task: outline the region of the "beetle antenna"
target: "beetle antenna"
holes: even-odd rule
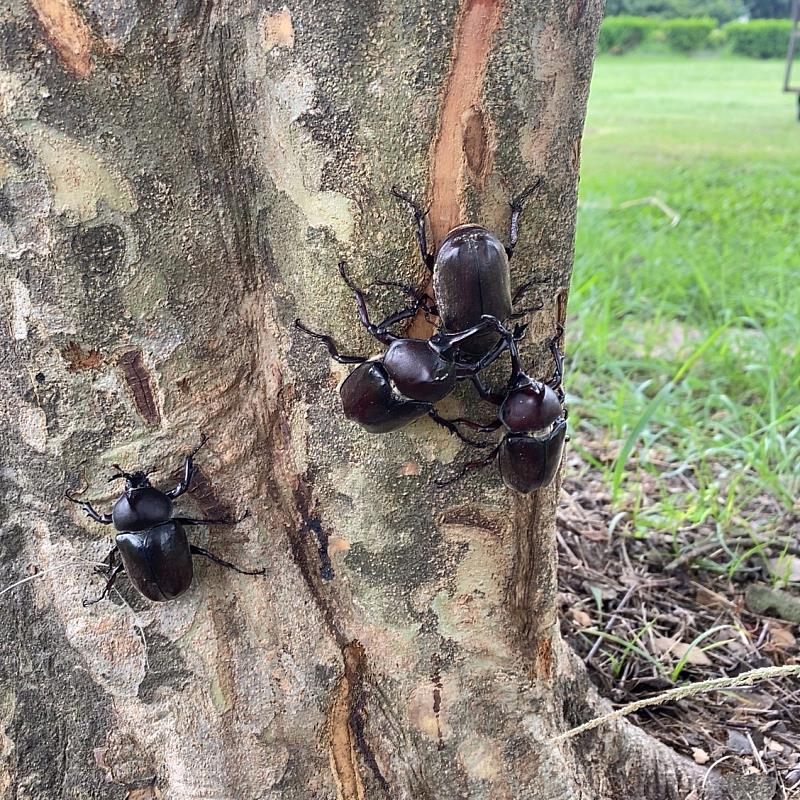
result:
[[[125,472],[119,465],[115,463],[111,466],[118,471],[108,479],[108,483],[118,479],[123,478],[127,480],[131,479],[132,477],[129,473]]]
[[[201,440],[199,444],[192,452],[190,457],[195,456],[205,445],[209,441],[209,437],[205,433],[201,432],[200,437],[201,435]],[[148,472],[146,475],[152,474]]]

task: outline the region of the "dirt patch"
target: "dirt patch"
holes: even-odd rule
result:
[[[800,554],[797,534],[800,518],[769,496],[760,497],[740,510],[737,531],[723,531],[711,517],[676,534],[650,531],[646,538],[637,538],[627,526],[625,512],[614,506],[604,474],[572,453],[568,459],[558,518],[561,633],[586,663],[597,689],[616,705],[623,705],[684,683],[729,676],[754,668],[800,663],[800,625],[776,615],[800,596],[800,583],[789,581],[780,592],[774,592],[776,562],[786,564],[788,578]],[[778,797],[790,797],[800,789],[800,678],[762,682],[751,688],[705,694],[668,705],[644,710],[632,718],[647,732],[701,764],[747,773],[766,773],[776,777]],[[685,476],[663,475],[658,487],[686,491]]]

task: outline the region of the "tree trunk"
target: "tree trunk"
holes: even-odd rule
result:
[[[395,434],[371,436],[344,419],[335,385],[348,372],[292,327],[296,317],[333,335],[346,351],[375,353],[335,267],[345,258],[356,281],[424,281],[408,213],[387,192],[394,183],[428,199],[432,239],[468,219],[505,233],[510,195],[541,175],[543,184],[529,204],[512,270],[513,283],[544,279],[524,355],[534,375],[549,374],[545,341],[562,318],[572,259],[580,141],[601,4],[598,0],[341,3],[319,0],[284,5],[180,0],[165,4],[119,0],[13,0],[3,22],[0,242],[6,324],[0,371],[4,406],[2,588],[35,575],[3,595],[0,795],[4,798],[152,798],[220,800],[232,798],[683,798],[698,776],[694,768],[623,723],[556,745],[546,740],[602,710],[583,672],[557,636],[554,526],[557,485],[526,498],[504,490],[493,466],[443,490],[434,482],[471,456],[458,441],[425,419]],[[92,568],[109,550],[108,532],[62,498],[68,488],[107,511],[120,485],[105,483],[113,464],[155,471],[154,483],[165,487],[202,432],[210,434],[196,491],[180,501],[185,512],[213,516],[249,509],[252,516],[236,528],[191,529],[196,541],[237,564],[266,566],[266,578],[241,576],[197,559],[194,586],[173,603],[149,604],[123,580],[110,599],[84,609],[81,600],[102,586]],[[481,413],[466,387],[441,405],[444,414]]]

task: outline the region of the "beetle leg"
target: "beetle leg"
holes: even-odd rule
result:
[[[456,361],[456,365],[457,377],[460,379],[476,375],[489,366],[503,353],[511,347],[511,341],[521,338],[517,336],[517,327],[513,333],[501,326],[502,330],[502,339],[497,342],[489,352],[476,362],[472,363],[465,363]]]
[[[366,357],[351,355],[340,355],[335,343],[331,337],[326,335],[315,332],[303,325],[298,318],[295,322],[295,327],[308,335],[321,341],[325,346],[330,356],[339,363],[348,364],[359,364],[368,361]]]
[[[428,413],[431,418],[439,425],[447,429],[450,433],[455,435],[462,441],[474,447],[483,448],[488,447],[490,443],[478,442],[468,438],[462,434],[454,423],[461,420],[448,420],[442,417],[432,408]]]
[[[456,474],[449,478],[445,479],[437,479],[435,482],[437,486],[447,486],[452,484],[464,477],[468,473],[473,470],[482,468],[490,464],[500,450],[501,442],[484,458],[466,463]]]
[[[111,514],[99,514],[92,506],[89,502],[82,501],[72,496],[72,495],[69,491],[65,491],[65,498],[74,503],[80,505],[85,514],[93,520],[101,524],[112,524],[112,518]]]
[[[509,380],[509,387],[514,387],[520,378],[524,376],[520,362],[519,352],[516,339],[512,338],[509,344],[510,357],[511,363],[511,374]]]
[[[519,319],[524,317],[531,313],[541,310],[544,306],[543,303],[539,303],[538,305],[526,307],[509,315],[506,319],[506,321]]]
[[[550,283],[550,281],[544,280],[539,281],[537,280],[532,280],[524,283],[517,288],[512,298],[512,305],[516,305],[527,293],[533,286],[546,285]]]
[[[235,525],[241,523],[244,519],[248,518],[250,514],[249,510],[247,510],[237,519],[197,519],[182,517],[173,517],[171,520],[182,525]]]
[[[395,313],[377,325],[373,324],[370,319],[365,297],[363,291],[356,286],[347,275],[345,262],[340,262],[339,269],[342,278],[354,294],[361,322],[370,334],[381,342],[387,345],[400,338],[388,332],[388,328],[405,319],[411,318],[417,314],[419,303],[412,307],[407,308]]]
[[[377,325],[370,324],[365,326],[372,335],[384,344],[388,344],[397,339],[401,338],[389,333],[387,329],[404,320],[415,316],[420,306],[418,304],[413,307],[406,308],[390,316]]]
[[[517,303],[522,299],[531,287],[535,285],[547,283],[547,281],[528,281],[520,286],[513,295],[512,302],[512,307],[516,307]],[[541,310],[545,305],[540,301],[534,305],[515,311],[506,318],[506,321],[519,319],[530,313]]]
[[[410,206],[413,210],[416,226],[416,235],[422,261],[429,270],[433,272],[434,260],[434,255],[428,252],[425,227],[425,218],[427,215],[427,210],[423,211],[419,205],[415,202],[409,193],[401,190],[394,185],[391,190],[393,195]]]
[[[184,474],[182,480],[171,490],[164,493],[169,497],[175,499],[188,491],[193,477],[196,471],[196,467],[194,465],[193,458],[206,443],[209,439],[205,434],[201,434],[201,440],[199,445],[187,456],[184,467]]]
[[[84,607],[94,604],[104,599],[109,593],[120,573],[124,571],[124,565],[120,562],[112,570],[106,582],[103,592],[97,597],[93,599],[83,599],[82,603]]]
[[[480,432],[491,432],[495,431],[501,427],[502,423],[499,418],[498,418],[487,424],[485,424],[464,418],[459,417],[447,421],[454,424],[461,424],[473,430]]]
[[[214,562],[222,566],[235,571],[241,574],[250,575],[261,575],[265,574],[265,569],[253,570],[245,570],[231,563],[220,558],[208,551],[195,545],[190,545],[190,550],[193,555],[197,555],[205,557]]]
[[[417,305],[417,308],[421,308],[426,315],[432,315],[439,316],[438,310],[433,297],[413,286],[394,281],[388,281],[381,280],[373,282],[370,286],[392,286],[401,289],[413,299]]]
[[[550,340],[549,345],[551,353],[555,363],[554,371],[552,377],[547,383],[552,388],[556,390],[562,403],[564,399],[564,393],[562,388],[564,355],[560,349],[558,344],[563,334],[563,326],[559,324],[557,334]]]
[[[472,382],[478,392],[483,399],[494,404],[500,406],[503,402],[505,398],[504,394],[494,392],[486,386],[478,375],[472,375]]]
[[[509,260],[512,256],[513,252],[518,240],[519,224],[519,219],[524,207],[525,202],[534,191],[538,188],[541,183],[540,177],[536,181],[511,200],[510,204],[512,213],[511,215],[509,233],[509,245],[505,248]]]
[[[116,561],[118,553],[118,547],[115,545],[103,561],[102,564],[95,567],[95,572],[107,576],[117,566]]]
[[[502,337],[500,353],[504,350],[503,343],[508,346],[514,335],[497,319],[489,315],[483,315],[480,322],[469,328],[453,333],[437,333],[429,341],[429,347],[441,353],[470,338],[475,335],[480,334],[493,329]],[[493,361],[498,355],[493,348],[490,352]],[[461,366],[469,366],[462,362]]]

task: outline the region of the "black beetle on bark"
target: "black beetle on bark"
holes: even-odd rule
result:
[[[146,598],[157,602],[175,599],[190,587],[193,577],[192,555],[203,556],[222,566],[243,574],[254,575],[264,574],[264,570],[244,570],[189,542],[184,526],[200,525],[237,524],[247,517],[247,511],[239,520],[209,520],[184,517],[172,517],[173,501],[188,491],[195,469],[193,458],[208,439],[202,436],[201,444],[186,458],[183,478],[173,489],[163,492],[153,487],[144,472],[127,473],[116,464],[112,465],[117,471],[108,481],[125,478],[125,490],[114,505],[110,514],[100,514],[88,503],[75,498],[69,491],[65,492],[65,498],[80,505],[88,517],[101,524],[113,524],[118,533],[115,538],[115,545],[98,571],[107,578],[104,590],[97,598],[83,601],[86,606],[98,602],[108,595],[119,575],[125,571],[136,589]]]
[[[359,424],[371,433],[383,433],[396,430],[423,416],[427,415],[467,442],[472,443],[435,411],[433,404],[451,393],[459,380],[475,376],[494,362],[509,346],[514,337],[521,338],[524,328],[520,325],[512,334],[496,318],[485,315],[473,325],[461,331],[436,333],[428,340],[398,337],[390,332],[389,328],[401,321],[412,317],[424,306],[424,298],[418,298],[414,304],[393,314],[378,325],[371,323],[364,294],[347,276],[345,265],[341,263],[338,270],[354,294],[361,322],[371,335],[387,346],[386,352],[376,361],[363,356],[341,354],[331,337],[315,332],[296,319],[295,326],[304,333],[322,342],[332,358],[343,364],[360,364],[341,385],[340,392],[345,416]],[[496,339],[494,345],[477,359],[462,361],[461,352],[465,342],[491,331]]]
[[[475,431],[488,432],[504,427],[505,434],[501,442],[482,459],[469,462],[453,477],[437,483],[447,485],[459,479],[472,470],[486,466],[496,458],[505,485],[524,494],[551,484],[560,463],[567,430],[567,411],[564,406],[565,395],[562,385],[564,356],[558,345],[564,330],[559,326],[558,333],[550,341],[549,345],[555,364],[553,376],[547,381],[536,381],[521,370],[518,351],[515,340],[510,343],[512,373],[504,393],[496,393],[487,388],[477,375],[472,380],[483,398],[500,407],[496,419],[486,425],[462,417],[447,421],[453,424],[462,424]]]
[[[409,193],[393,187],[391,193],[411,207],[416,224],[416,235],[422,260],[433,275],[433,286],[436,299],[436,313],[440,316],[445,331],[452,332],[464,330],[479,323],[484,316],[488,315],[504,322],[511,319],[517,319],[537,308],[529,308],[515,313],[514,307],[532,284],[527,282],[511,296],[509,263],[518,240],[520,218],[526,201],[540,185],[542,179],[538,179],[510,201],[511,214],[508,245],[504,245],[496,235],[481,225],[470,223],[458,226],[447,233],[435,255],[428,251],[425,223],[426,212],[417,204]],[[483,335],[472,337],[461,345],[463,351],[474,356],[481,356],[497,342],[497,334],[487,330]]]

